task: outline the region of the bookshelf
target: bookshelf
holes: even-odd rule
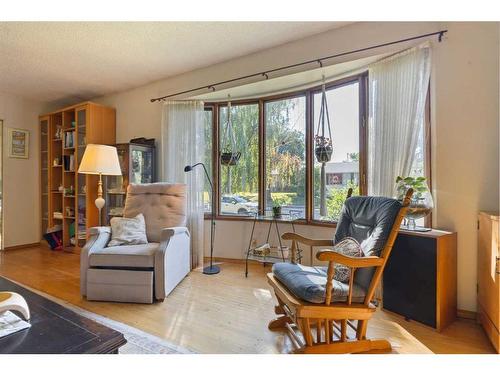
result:
[[[70,252],[78,252],[85,243],[87,239],[88,228],[98,225],[98,211],[93,201],[97,198],[97,176],[80,174],[76,173],[87,143],[114,145],[116,136],[115,109],[90,102],[85,102],[40,116],[39,121],[41,132],[40,150],[41,154],[41,177],[42,236],[50,227],[60,226],[63,234],[62,239],[64,250]]]

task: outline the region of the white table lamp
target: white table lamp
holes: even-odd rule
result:
[[[77,173],[99,175],[98,190],[98,196],[95,202],[95,204],[99,211],[99,225],[101,225],[101,211],[105,204],[105,201],[103,197],[102,180],[102,175],[113,175],[118,176],[122,174],[120,166],[116,147],[97,144],[88,144],[86,148]]]

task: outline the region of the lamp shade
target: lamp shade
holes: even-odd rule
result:
[[[97,144],[87,144],[85,151],[77,173],[88,174],[117,175],[121,175],[121,170],[116,147]]]

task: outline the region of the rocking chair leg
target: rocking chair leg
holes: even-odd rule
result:
[[[285,328],[287,322],[288,323],[292,323],[292,321],[289,317],[285,315],[286,316],[281,316],[270,321],[268,325],[268,328],[271,330]]]

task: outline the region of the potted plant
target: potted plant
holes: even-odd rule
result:
[[[434,202],[425,177],[406,177],[398,176],[396,180],[397,196],[398,200],[402,201],[406,192],[411,187],[414,191],[406,216],[406,222],[405,229],[412,230],[426,230],[428,229],[418,228],[415,223],[415,220],[425,217],[430,213],[434,207]]]
[[[272,199],[273,203],[273,208],[272,206],[273,214],[276,217],[280,217],[282,214],[282,206],[289,204],[290,199],[286,196],[285,196],[280,193],[280,195],[273,195]]]
[[[323,163],[330,162],[333,151],[332,140],[328,137],[316,135],[315,138],[315,155],[318,162]]]
[[[241,152],[233,152],[225,150],[221,152],[221,164],[227,166],[231,166],[236,165],[241,156]]]

